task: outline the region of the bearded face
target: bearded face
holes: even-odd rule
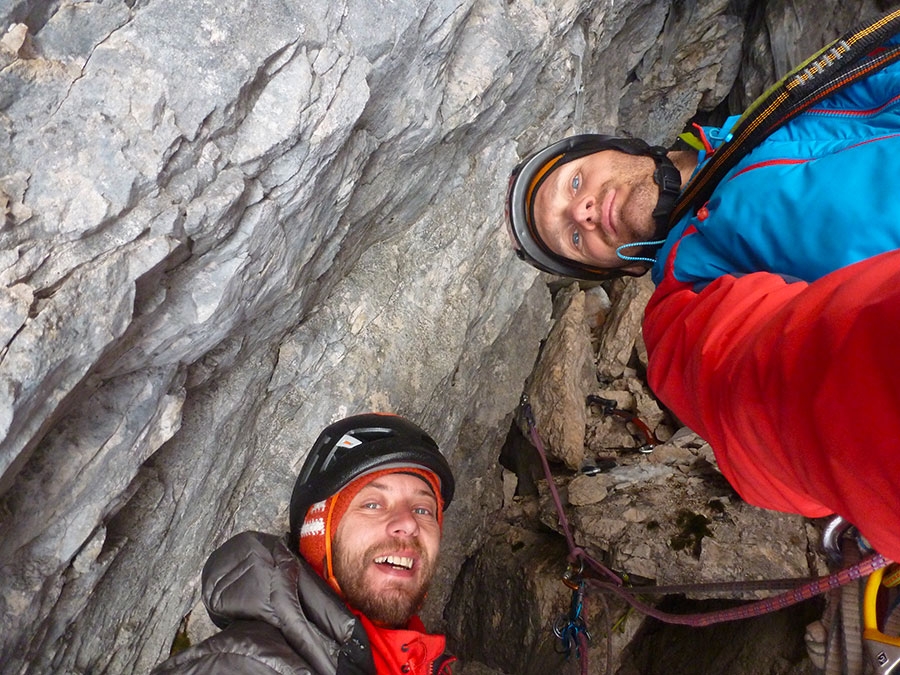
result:
[[[337,549],[335,560],[335,575],[348,603],[368,616],[374,623],[393,628],[404,628],[412,616],[416,613],[423,603],[434,572],[434,563],[418,542],[410,540],[373,545],[360,555],[347,546]],[[414,565],[419,568],[411,573],[408,566],[412,560],[418,560]],[[416,552],[416,558],[409,557],[409,552]],[[402,555],[391,551],[404,551]]]
[[[535,225],[542,240],[552,251],[561,257],[607,269],[621,268],[626,263],[616,254],[619,246],[650,240],[657,228],[652,214],[658,199],[659,191],[653,177],[656,164],[650,157],[629,154],[615,150],[603,150],[568,162],[553,171],[537,191],[534,206]],[[642,265],[625,267],[640,272]]]
[[[434,573],[440,540],[440,527],[437,520],[438,503],[429,485],[419,477],[410,474],[396,473],[377,478],[367,485],[355,496],[342,519],[334,539],[334,574],[347,602],[375,623],[394,628],[403,628],[422,604]]]

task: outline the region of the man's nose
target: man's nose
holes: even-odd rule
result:
[[[591,229],[599,226],[599,205],[596,199],[592,195],[587,195],[581,199],[573,201],[571,213],[571,217],[574,222],[586,229]]]
[[[418,532],[418,522],[411,508],[405,507],[394,508],[388,523],[389,533],[396,536],[415,536]]]

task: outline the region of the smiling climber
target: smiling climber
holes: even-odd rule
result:
[[[203,599],[211,619],[222,631],[195,646],[178,653],[152,671],[157,675],[231,673],[254,675],[285,673],[322,675],[449,675],[453,657],[445,653],[445,637],[427,633],[417,615],[435,570],[442,532],[443,512],[453,497],[454,481],[450,468],[435,442],[415,424],[395,415],[364,414],[345,418],[324,429],[310,451],[295,484],[290,505],[290,533],[284,537],[254,532],[239,533],[212,554],[202,572]]]
[[[518,256],[541,270],[568,277],[598,280],[650,272],[656,287],[645,311],[643,333],[648,353],[648,381],[655,394],[685,424],[711,444],[721,471],[747,503],[815,518],[837,513],[853,524],[880,554],[900,561],[900,296],[900,139],[900,9],[830,44],[775,86],[743,115],[730,118],[722,128],[700,127],[692,149],[670,150],[635,139],[589,134],[565,138],[529,156],[513,170],[507,200],[508,227]]]

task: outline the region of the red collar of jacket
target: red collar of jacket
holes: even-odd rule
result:
[[[370,642],[377,675],[451,675],[449,666],[456,658],[444,654],[446,646],[445,636],[425,633],[425,628],[418,616],[413,616],[406,629],[391,629],[375,625],[364,614],[352,608],[350,609],[362,623]]]

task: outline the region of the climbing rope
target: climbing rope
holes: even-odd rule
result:
[[[890,561],[876,552],[852,565],[827,576],[763,582],[731,582],[663,587],[626,587],[625,579],[592,557],[583,548],[576,546],[558,491],[554,482],[543,442],[538,432],[531,406],[527,396],[523,394],[520,408],[528,427],[532,442],[538,452],[556,510],[559,523],[568,544],[568,567],[563,577],[564,583],[574,590],[569,614],[561,617],[554,626],[554,632],[563,644],[563,651],[567,656],[574,652],[580,657],[583,673],[587,672],[587,650],[585,645],[590,636],[583,618],[583,603],[585,584],[595,590],[616,595],[640,612],[665,623],[701,627],[760,616],[786,608],[859,580],[888,565]],[[746,590],[750,588],[772,590],[791,584],[795,587],[775,596],[724,610],[691,614],[674,614],[662,611],[640,600],[637,596],[663,592],[684,592],[701,590]],[[609,647],[606,657],[609,663]]]
[[[559,521],[568,545],[570,568],[572,563],[581,561],[582,565],[586,563],[599,574],[610,579],[614,584],[623,585],[623,580],[611,570],[594,559],[583,550],[575,544],[556,485],[552,478],[552,474],[542,440],[538,434],[532,408],[527,396],[523,394],[522,399],[522,411],[529,429],[532,440],[538,452],[556,509]]]

